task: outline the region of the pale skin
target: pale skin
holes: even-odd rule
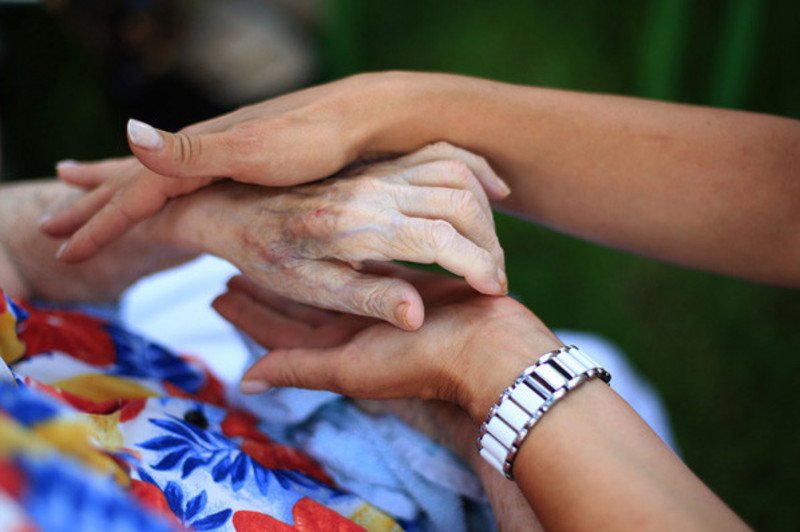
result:
[[[388,399],[406,397],[447,402],[460,408],[461,414],[437,402],[429,405],[420,417],[406,405],[395,408],[458,452],[475,467],[488,492],[501,530],[597,530],[748,530],[747,526],[682,463],[635,412],[605,384],[595,380],[577,388],[543,418],[523,444],[514,465],[515,484],[483,465],[472,444],[487,411],[518,374],[540,356],[562,344],[535,315],[511,297],[481,296],[461,281],[425,273],[394,271],[418,286],[428,309],[427,320],[417,332],[409,333],[375,320],[320,311],[288,301],[244,278],[232,279],[228,291],[213,303],[218,312],[272,350],[244,374],[242,390],[253,394],[274,386],[292,386],[339,391],[352,397]]]
[[[296,300],[334,310],[378,317],[404,329],[416,329],[424,320],[424,307],[415,287],[402,280],[360,271],[364,261],[403,260],[422,263],[435,263],[465,278],[478,292],[503,295],[507,290],[503,253],[495,233],[491,209],[482,184],[497,178],[483,159],[449,145],[439,144],[390,161],[378,162],[350,169],[340,176],[301,187],[267,188],[226,182],[218,183],[169,206],[159,214],[159,225],[172,224],[171,233],[182,250],[211,253],[227,259],[254,280]],[[81,180],[81,185],[91,189],[83,198],[91,196],[103,184],[102,177]],[[29,231],[32,224],[28,219],[24,228]],[[53,251],[53,241],[45,249]],[[126,164],[115,161],[108,165]]]
[[[495,234],[491,208],[484,190],[499,179],[484,159],[445,143],[437,143],[396,159],[357,166],[333,178],[296,188],[227,187],[219,183],[209,208],[202,211],[209,220],[185,225],[195,241],[202,241],[202,250],[228,259],[255,280],[290,297],[325,308],[378,317],[410,331],[420,326],[425,316],[422,302],[414,287],[398,279],[360,273],[361,263],[371,260],[404,260],[421,263],[436,263],[458,275],[464,276],[475,289],[488,294],[504,294],[507,290],[503,252]],[[98,163],[103,172],[85,174],[76,184],[93,189],[74,204],[93,198],[105,189],[106,170],[128,166],[131,161],[115,160]],[[207,230],[213,226],[230,230]]]
[[[130,145],[139,162],[128,160],[125,172],[115,175],[91,197],[68,208],[42,226],[47,232],[64,236],[74,233],[61,258],[72,262],[88,257],[136,223],[157,211],[168,198],[190,192],[221,176],[266,185],[283,185],[316,180],[332,174],[353,161],[376,154],[404,153],[441,139],[483,155],[514,192],[502,202],[503,182],[484,183],[496,207],[588,240],[675,263],[766,283],[800,286],[800,205],[800,122],[780,117],[627,98],[525,87],[453,75],[391,72],[355,76],[251,106],[173,134],[137,126],[129,130]],[[67,164],[59,168],[60,177],[75,183],[109,169],[102,164]]]

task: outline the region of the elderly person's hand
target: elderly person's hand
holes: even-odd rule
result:
[[[273,186],[286,186],[312,182],[335,174],[353,162],[385,154],[372,137],[372,122],[382,110],[384,94],[394,78],[390,74],[356,76],[266,101],[205,122],[190,126],[175,134],[157,130],[141,122],[131,121],[128,128],[129,145],[136,157],[95,163],[64,163],[57,167],[59,177],[80,187],[101,178],[104,182],[89,195],[42,223],[41,229],[52,236],[72,238],[58,253],[61,260],[75,262],[88,258],[140,221],[156,213],[169,199],[189,193],[225,177],[241,182]],[[490,199],[501,199],[508,195],[508,187],[489,168],[484,159],[445,144],[429,147],[427,160],[458,159],[465,163],[480,181]],[[438,139],[427,132],[408,130],[409,142],[391,145],[394,154],[411,152]]]
[[[461,159],[432,159],[433,150],[425,149],[396,160],[362,166],[347,175],[296,188],[271,188],[225,182],[173,201],[158,217],[182,247],[225,257],[257,283],[294,299],[323,308],[379,318],[405,329],[417,329],[424,320],[424,305],[415,288],[405,280],[358,271],[365,261],[401,260],[420,263],[435,263],[464,278],[472,287],[485,294],[504,294],[507,289],[503,253],[495,234],[491,210],[480,183]]]

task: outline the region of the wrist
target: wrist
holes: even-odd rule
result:
[[[499,398],[488,414],[481,428],[477,444],[481,456],[493,467],[509,479],[513,478],[512,468],[519,449],[535,425],[548,412],[569,393],[586,382],[598,378],[608,383],[611,375],[592,358],[575,346],[563,346],[542,356],[532,365],[526,368],[515,381]]]
[[[361,137],[361,154],[405,153],[440,140],[452,140],[452,136],[466,116],[465,109],[469,109],[470,103],[475,101],[475,86],[480,80],[462,76],[448,74],[394,71],[359,75],[369,88],[365,100],[369,102],[369,112],[360,118],[363,127]]]
[[[456,388],[461,391],[459,404],[476,423],[482,423],[487,414],[498,398],[517,378],[524,369],[532,365],[543,355],[564,345],[542,322],[526,309],[526,316],[521,320],[517,319],[503,320],[495,325],[489,320],[483,321],[475,320],[477,330],[469,344],[469,358],[476,362],[469,371],[460,372]]]

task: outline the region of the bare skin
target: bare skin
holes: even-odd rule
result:
[[[46,237],[37,229],[37,222],[44,214],[81,196],[82,191],[54,180],[2,185],[0,195],[0,286],[11,296],[61,302],[112,302],[131,284],[144,275],[182,263],[194,257],[196,253],[167,243],[165,234],[155,240],[155,235],[166,230],[157,219],[150,219],[91,259],[79,265],[64,264],[53,258],[61,242]]]
[[[474,441],[476,428],[500,394],[526,366],[562,343],[531,312],[511,298],[478,295],[459,280],[396,271],[418,286],[429,310],[425,324],[412,334],[372,320],[301,308],[242,278],[232,281],[229,291],[213,303],[221,314],[272,350],[244,374],[242,391],[259,393],[271,386],[295,386],[336,391],[360,398],[414,397],[448,402],[464,411],[460,418],[437,403],[427,405],[427,418],[413,420],[430,431],[431,418],[438,426],[432,430],[475,465],[479,459],[475,450],[464,447]],[[523,444],[513,467],[518,493],[498,474],[478,468],[497,510],[501,528],[563,530],[748,530],[747,526],[692,473],[613,390],[599,381],[591,381],[576,389],[545,415]]]
[[[49,232],[73,236],[61,258],[72,261],[84,259],[138,221],[156,212],[168,198],[195,190],[220,176],[266,185],[284,185],[321,179],[358,159],[376,154],[408,152],[441,139],[483,155],[515,192],[495,206],[559,230],[603,244],[679,264],[766,283],[800,286],[800,204],[800,122],[779,117],[643,100],[518,86],[452,75],[392,72],[360,75],[274,99],[185,129],[177,135],[158,131],[128,139],[141,164],[133,162],[90,199],[68,208],[43,226]],[[77,164],[58,169],[60,177],[77,182],[98,171],[98,166]],[[502,197],[502,184],[484,182],[490,200]]]
[[[377,317],[407,330],[417,329],[423,321],[424,307],[415,287],[400,279],[360,271],[364,261],[406,260],[421,263],[437,263],[456,274],[465,276],[473,287],[486,294],[504,294],[507,290],[503,253],[496,236],[490,207],[479,183],[458,159],[418,163],[412,159],[425,153],[419,152],[409,157],[360,168],[356,176],[344,176],[301,187],[275,189],[226,183],[219,184],[177,202],[171,209],[182,217],[180,233],[189,237],[188,245],[200,242],[203,250],[228,259],[256,282],[302,302],[329,309]],[[183,203],[188,204],[189,215],[183,216]]]
[[[118,245],[115,251],[74,267],[52,260],[57,241],[46,239],[36,230],[35,221],[46,212],[78,197],[88,197],[103,184],[102,178],[81,182],[91,190],[82,195],[65,187],[24,187],[3,189],[9,237],[6,253],[25,267],[19,271],[29,279],[7,280],[9,287],[27,283],[37,286],[36,296],[56,300],[66,298],[89,300],[116,294],[139,276],[204,251],[227,259],[257,282],[304,303],[361,315],[375,316],[407,330],[418,328],[424,318],[424,306],[415,288],[404,280],[360,271],[365,261],[405,260],[422,263],[437,263],[456,274],[466,277],[474,288],[486,294],[503,294],[507,291],[503,252],[496,237],[490,206],[480,181],[496,178],[484,160],[448,145],[436,145],[395,160],[362,165],[341,176],[301,187],[266,188],[223,181],[175,201]],[[76,276],[85,274],[86,286],[73,283],[69,293],[57,293],[65,290],[63,278],[71,272]],[[137,259],[123,272],[122,252]],[[26,206],[18,216],[19,205]]]

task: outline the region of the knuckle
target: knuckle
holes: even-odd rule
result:
[[[342,354],[342,363],[337,365],[328,372],[327,377],[327,384],[326,388],[333,392],[348,395],[357,395],[356,385],[357,383],[353,376],[352,368],[356,367],[354,363],[358,355],[349,350]]]
[[[469,152],[476,163],[476,165],[483,169],[492,173],[494,172],[490,165],[488,161],[484,156]]]
[[[429,145],[425,148],[430,152],[441,155],[451,153],[458,148],[446,141],[438,141]]]
[[[348,262],[352,265],[360,264],[368,260],[380,260],[391,258],[391,247],[387,252],[387,239],[385,239],[380,231],[366,230],[360,230],[355,233],[335,235],[327,245],[331,257]]]
[[[315,374],[316,388],[323,388],[332,392],[355,396],[359,395],[360,389],[364,384],[362,374],[359,370],[365,365],[365,355],[361,350],[351,345],[343,345],[338,349],[326,355],[329,359],[324,373]]]
[[[343,222],[344,214],[338,205],[325,202],[326,203],[317,203],[316,206],[301,214],[291,217],[293,230],[296,237],[318,240],[329,239],[334,238],[342,233],[341,227]]]
[[[446,168],[448,172],[459,177],[466,179],[472,177],[472,173],[467,163],[460,159],[452,159],[447,161]]]
[[[460,189],[449,190],[449,196],[448,200],[451,206],[456,213],[473,217],[482,213],[482,211],[472,190]]]
[[[463,161],[459,159],[449,159],[441,162],[441,169],[445,174],[449,176],[456,186],[464,188],[469,188],[476,179],[470,167]]]
[[[191,166],[197,163],[201,159],[202,143],[199,136],[194,136],[183,133],[177,133],[174,135],[175,141],[175,146],[176,156],[179,162],[183,165]]]
[[[283,386],[299,386],[303,384],[303,373],[291,363],[283,363],[275,366],[275,377],[273,384]]]
[[[362,305],[365,312],[374,317],[384,317],[386,314],[386,309],[390,303],[392,290],[385,282],[377,286],[371,286],[363,295]]]
[[[433,220],[425,224],[425,230],[424,234],[425,242],[431,247],[435,249],[444,249],[451,245],[456,235],[456,231],[452,224],[445,220]]]
[[[371,284],[367,286],[359,286],[360,282],[355,279],[346,286],[341,294],[342,298],[342,303],[349,309],[357,314],[373,317],[383,317],[388,295],[388,289],[382,284]]]

